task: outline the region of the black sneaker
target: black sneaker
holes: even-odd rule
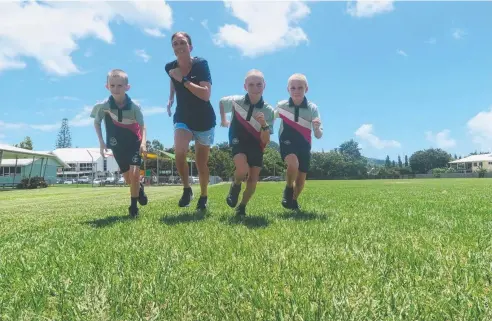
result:
[[[240,217],[244,217],[246,216],[246,212],[245,210],[246,206],[241,204],[235,209],[236,216]]]
[[[199,210],[203,210],[207,209],[207,205],[208,197],[206,196],[200,196],[200,197],[197,203],[196,209]]]
[[[143,206],[147,205],[148,201],[148,198],[144,191],[144,187],[143,183],[140,183],[139,197],[138,200],[139,204]]]
[[[237,185],[233,182],[230,187],[229,193],[226,199],[227,204],[231,207],[234,208],[237,204],[239,196],[241,189],[241,184]]]
[[[179,201],[179,207],[187,207],[189,206],[191,201],[193,198],[193,192],[191,188],[192,187],[188,187],[183,189],[183,193],[181,198]]]
[[[301,209],[300,205],[299,205],[297,200],[293,200],[292,205],[292,209],[298,211],[302,210]]]
[[[288,187],[286,186],[284,190],[282,202],[282,206],[287,209],[292,209],[293,205],[293,195],[294,191],[293,187]]]
[[[128,209],[129,211],[129,215],[130,217],[135,218],[139,215],[139,211],[138,207],[134,207],[134,209],[131,205]]]

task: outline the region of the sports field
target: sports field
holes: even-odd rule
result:
[[[305,211],[297,214],[286,211],[280,205],[283,185],[279,183],[260,183],[243,222],[236,221],[225,202],[228,185],[210,187],[210,209],[206,215],[195,214],[194,207],[179,209],[176,204],[182,189],[178,187],[148,187],[149,205],[141,209],[138,220],[127,219],[129,188],[92,188],[52,187],[40,190],[0,192],[0,320],[492,320],[492,179],[437,179],[432,180],[356,181],[308,181],[300,203]]]

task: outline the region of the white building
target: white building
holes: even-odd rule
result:
[[[105,157],[101,156],[99,148],[60,148],[54,150],[52,153],[62,160],[62,161],[70,166],[70,169],[60,170],[57,172],[58,177],[68,178],[89,177],[104,177],[113,176],[117,173],[119,173],[119,167],[110,149],[105,153]]]
[[[473,155],[460,159],[449,162],[450,166],[455,169],[459,171],[468,172],[474,172],[482,168],[486,169],[488,172],[492,171],[492,153],[488,153],[490,154]]]

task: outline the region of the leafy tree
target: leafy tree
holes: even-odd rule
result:
[[[71,135],[68,123],[68,119],[64,118],[62,121],[61,127],[57,137],[56,148],[69,148],[72,146],[71,139]]]
[[[28,136],[26,136],[23,141],[18,144],[13,145],[16,147],[17,147],[30,150],[33,150],[33,144],[31,138]]]
[[[443,167],[447,167],[448,163],[451,159],[451,155],[441,149],[437,149],[431,148],[432,149],[422,150],[418,151],[411,155],[410,160],[410,165],[414,173],[421,173],[423,174],[435,168]]]
[[[391,162],[388,154],[385,161],[385,167],[389,168],[390,166],[391,168]]]

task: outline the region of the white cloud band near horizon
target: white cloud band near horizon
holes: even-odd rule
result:
[[[52,132],[61,129],[61,121],[52,123],[44,124],[30,124],[22,122],[18,123],[10,123],[0,120],[0,129],[13,130],[27,130],[31,129],[40,131],[45,132]],[[68,120],[69,126],[76,127],[83,127],[90,126],[94,123],[94,119],[90,118],[90,114],[94,106],[84,106],[75,116]],[[151,106],[153,107],[142,108],[142,112],[145,116],[149,116],[157,114],[162,114],[167,112],[166,108],[158,106]]]
[[[62,76],[82,72],[72,59],[71,54],[79,49],[77,41],[84,38],[93,37],[109,44],[115,42],[109,25],[113,20],[120,19],[131,25],[141,28],[143,32],[152,36],[161,36],[160,29],[170,30],[173,22],[171,7],[162,0],[150,0],[144,1],[130,0],[128,1],[90,1],[86,2],[68,1],[54,1],[41,3],[34,1],[0,1],[0,71],[10,69],[20,69],[28,67],[25,58],[34,58],[47,73]]]
[[[355,131],[355,135],[365,142],[366,142],[371,146],[377,149],[394,148],[401,148],[401,143],[395,140],[384,140],[380,138],[373,133],[373,124],[364,124]]]

